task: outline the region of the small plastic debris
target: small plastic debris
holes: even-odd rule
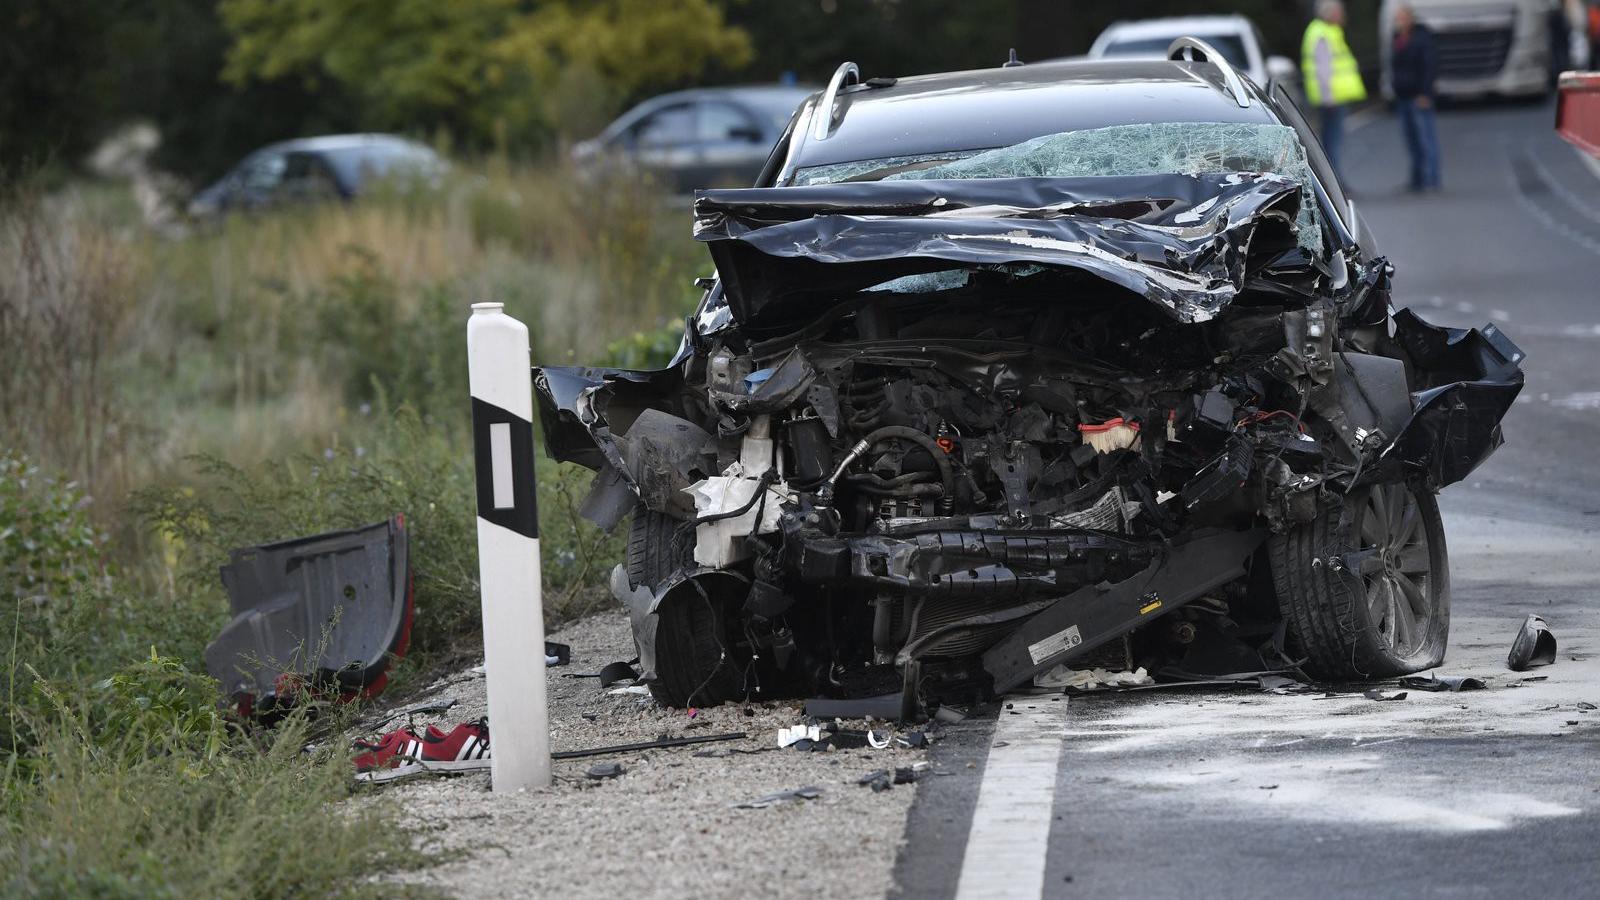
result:
[[[869,747],[869,732],[840,728],[834,728],[826,737],[827,745],[837,749],[857,749]]]
[[[1435,676],[1431,674],[1406,676],[1399,679],[1400,686],[1429,692],[1456,692],[1485,689],[1485,683],[1477,678],[1466,676]]]
[[[1153,684],[1154,680],[1142,666],[1131,672],[1125,671],[1113,672],[1103,668],[1084,670],[1075,670],[1061,664],[1034,677],[1035,686],[1043,688],[1071,688],[1081,690],[1090,690],[1107,687],[1124,687]]]
[[[625,662],[614,662],[602,668],[596,676],[602,689],[607,688],[622,681],[637,682],[639,678],[639,673],[632,666]]]
[[[638,696],[649,696],[649,688],[644,685],[629,685],[629,686],[614,688],[608,691],[608,695],[615,696],[637,695]]]
[[[774,805],[800,800],[810,800],[819,797],[822,793],[822,789],[815,786],[807,786],[799,788],[772,793],[755,799],[734,804],[730,804],[730,808],[741,809],[764,809]]]
[[[1370,689],[1365,691],[1363,696],[1370,700],[1379,701],[1401,701],[1407,698],[1407,692],[1403,691],[1391,694],[1386,694],[1382,691],[1377,689]]]
[[[802,724],[788,727],[780,728],[777,737],[777,747],[784,748],[793,745],[802,740],[814,742],[821,740],[821,731],[820,726],[813,725],[809,726]]]
[[[1532,667],[1552,664],[1556,661],[1557,647],[1556,639],[1545,621],[1537,615],[1528,615],[1514,639],[1508,655],[1508,667],[1513,671],[1523,671]]]
[[[1581,701],[1576,704],[1577,708],[1581,710],[1592,711],[1598,708],[1596,704],[1585,701]]]
[[[603,780],[617,777],[624,773],[624,767],[619,763],[611,762],[609,763],[597,763],[589,767],[586,773],[588,778],[596,780]]]
[[[892,732],[875,730],[869,730],[867,733],[867,742],[870,747],[880,750],[888,748],[893,740]]]
[[[905,748],[919,748],[927,746],[928,742],[927,736],[924,732],[919,730],[905,733],[896,737],[895,742],[897,746]]]
[[[883,769],[870,772],[860,777],[857,781],[858,785],[871,787],[874,792],[889,790],[893,783],[890,770]]]

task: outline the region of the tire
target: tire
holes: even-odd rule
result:
[[[733,618],[724,601],[687,586],[664,598],[656,613],[655,680],[648,685],[655,700],[667,707],[714,706],[743,698],[745,692],[736,653],[738,636],[729,629]],[[693,526],[640,506],[636,509],[630,527],[626,558],[630,583],[656,589],[682,571],[693,568]]]
[[[1328,504],[1313,521],[1271,538],[1270,551],[1275,593],[1291,640],[1291,651],[1307,658],[1306,671],[1314,677],[1338,681],[1396,677],[1434,667],[1443,660],[1448,641],[1450,591],[1446,541],[1436,501],[1431,493],[1407,484],[1388,484],[1357,490],[1341,501]]]

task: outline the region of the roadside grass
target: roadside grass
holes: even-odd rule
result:
[[[105,184],[0,196],[0,509],[0,894],[24,896],[263,896],[379,893],[371,877],[432,861],[399,812],[379,800],[351,805],[348,753],[336,738],[305,754],[304,743],[332,735],[350,711],[289,719],[270,732],[244,731],[220,717],[218,687],[202,673],[201,650],[228,616],[217,568],[231,548],[368,523],[402,512],[408,520],[418,608],[412,653],[395,671],[399,688],[440,662],[480,647],[464,331],[470,303],[494,298],[531,326],[536,362],[661,365],[671,354],[697,293],[691,280],[710,268],[689,235],[688,212],[637,180],[581,181],[559,167],[529,168],[496,161],[459,170],[435,189],[396,189],[361,202],[240,217],[175,238],[152,233],[135,220],[125,191]],[[541,459],[537,471],[549,626],[611,604],[605,576],[621,555],[621,539],[578,520],[589,472]]]

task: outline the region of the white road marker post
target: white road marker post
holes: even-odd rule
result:
[[[466,328],[476,476],[477,526],[493,789],[502,794],[551,784],[538,530],[534,469],[533,410],[529,331],[523,323],[505,314],[501,303],[476,303]]]

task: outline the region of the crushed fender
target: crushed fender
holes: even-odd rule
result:
[[[301,691],[325,692],[346,699],[377,696],[386,685],[388,668],[408,649],[414,605],[404,516],[359,528],[234,550],[220,573],[234,616],[204,651],[205,666],[244,715],[281,713]]]

